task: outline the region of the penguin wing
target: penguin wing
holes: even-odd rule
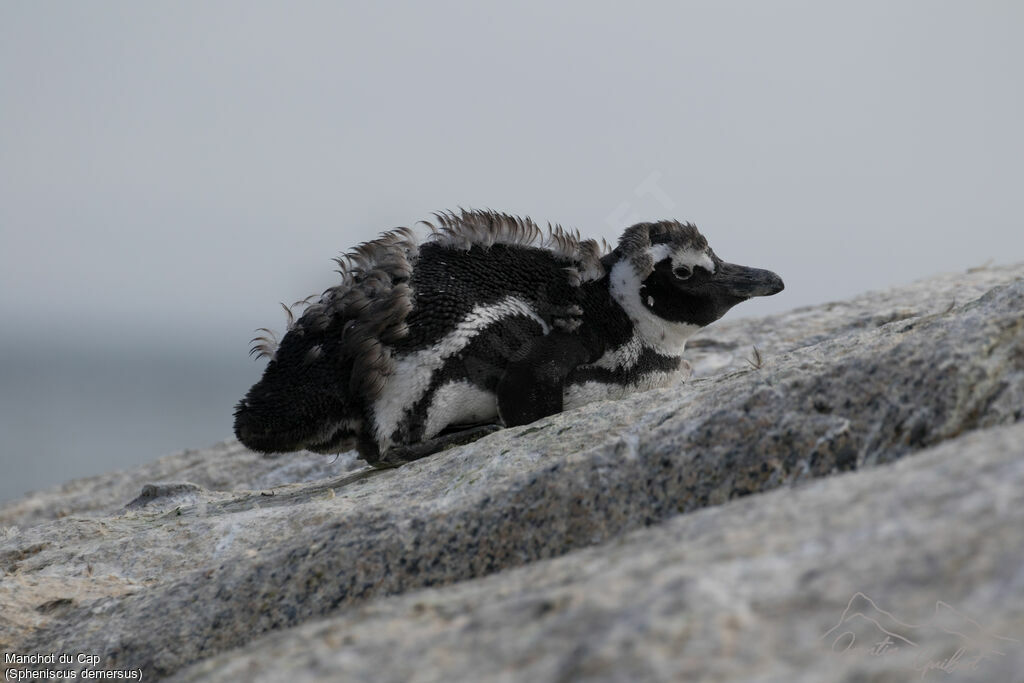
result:
[[[565,379],[574,368],[591,360],[591,353],[578,335],[554,329],[550,334],[531,338],[516,354],[512,361],[506,366],[505,371],[497,386],[498,414],[503,423],[508,427],[526,424],[562,411]]]

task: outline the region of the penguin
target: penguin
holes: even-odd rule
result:
[[[783,291],[783,280],[771,271],[723,262],[693,224],[669,220],[640,223],[625,229],[615,248],[556,225],[543,231],[532,220],[494,211],[436,213],[422,242],[409,228],[395,228],[337,258],[341,283],[305,300],[298,318],[288,308],[288,329],[279,343],[271,332],[253,340],[252,354],[270,358],[262,377],[236,406],[234,428],[237,439],[255,452],[274,453],[301,450],[332,454],[356,449],[362,458],[375,466],[394,466],[481,437],[503,427],[519,426],[597,400],[614,399],[677,382],[689,376],[689,366],[682,357],[686,339],[742,301]]]

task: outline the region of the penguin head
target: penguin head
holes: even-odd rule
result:
[[[352,368],[338,361],[340,354],[331,346],[329,336],[303,325],[301,319],[283,338],[265,369],[262,377],[236,406],[234,416],[234,430],[238,439],[251,450],[266,453],[281,453],[305,449],[321,453],[339,453],[354,447],[352,440],[353,429],[360,424],[351,420],[344,393]]]
[[[679,345],[694,332],[720,318],[735,305],[752,297],[773,295],[783,290],[784,284],[780,277],[771,271],[725,262],[717,256],[694,225],[674,221],[635,224],[625,231],[616,249],[607,256],[611,292],[645,337],[654,342],[667,340]]]

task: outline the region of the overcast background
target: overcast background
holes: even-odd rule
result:
[[[1024,259],[1024,2],[855,2],[515,3],[3,2],[0,9],[0,498],[230,437],[232,406],[262,370],[245,355],[255,327],[283,325],[278,301],[293,301],[335,283],[331,257],[391,226],[409,224],[447,206],[490,207],[567,225],[613,241],[628,222],[671,216],[696,222],[725,259],[774,269],[787,281],[784,295],[745,304],[731,315],[758,315],[855,294],[939,272]]]

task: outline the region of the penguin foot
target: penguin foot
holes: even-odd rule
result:
[[[429,440],[419,443],[392,447],[373,465],[378,468],[386,468],[397,467],[405,463],[420,459],[451,447],[468,444],[503,428],[499,424],[488,424],[468,428],[458,431],[446,433]]]

